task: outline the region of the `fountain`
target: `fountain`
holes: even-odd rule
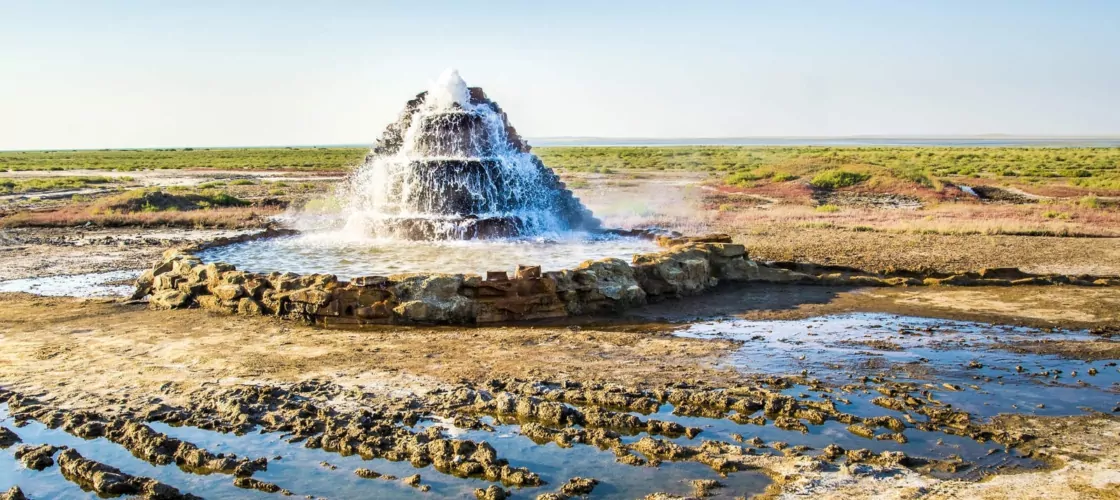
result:
[[[598,231],[601,225],[555,174],[537,158],[509,122],[504,112],[477,87],[468,87],[454,68],[444,72],[434,86],[407,103],[398,120],[387,128],[355,174],[349,179],[344,193],[350,215],[345,232],[411,240],[457,240],[552,235],[573,231]]]
[[[654,300],[702,293],[722,281],[772,280],[797,281],[802,275],[750,262],[744,247],[723,234],[694,237],[648,229],[607,230],[553,172],[538,159],[508,121],[504,112],[478,88],[469,88],[455,70],[447,70],[431,88],[410,100],[396,122],[388,126],[359,168],[340,188],[343,210],[338,214],[303,220],[312,230],[248,235],[170,251],[137,281],[136,298],[151,294],[152,308],[194,307],[245,314],[267,314],[333,325],[401,323],[481,323],[554,318],[621,311]]]

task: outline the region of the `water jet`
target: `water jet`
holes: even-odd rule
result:
[[[554,173],[530,152],[530,146],[519,136],[500,107],[478,87],[468,87],[455,69],[447,69],[432,88],[410,100],[396,122],[389,125],[343,190],[348,217],[345,232],[414,240],[450,239],[454,240],[553,235],[574,231],[597,232],[602,226]]]

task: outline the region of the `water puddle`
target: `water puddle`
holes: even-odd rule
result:
[[[0,281],[0,292],[24,292],[47,296],[100,297],[118,297],[131,295],[134,289],[133,285],[119,283],[123,281],[131,281],[136,279],[142,271],[138,270],[123,270],[117,271],[71,275],[65,275]]]
[[[286,442],[280,433],[251,433],[239,436],[190,427],[177,427],[158,422],[147,424],[157,431],[192,443],[213,453],[230,453],[251,458],[264,457],[269,459],[268,470],[255,473],[253,477],[292,491],[296,495],[335,498],[473,498],[473,491],[496,483],[474,478],[460,478],[439,472],[432,467],[415,468],[408,463],[341,455]],[[695,479],[716,479],[727,486],[711,498],[724,498],[761,493],[770,482],[769,478],[757,471],[736,472],[723,477],[705,465],[689,462],[665,463],[658,467],[637,467],[617,463],[612,452],[582,445],[564,449],[554,444],[539,445],[518,433],[519,426],[496,424],[494,432],[463,430],[429,420],[418,426],[438,425],[456,437],[488,442],[514,467],[527,467],[538,473],[547,484],[514,492],[519,496],[531,498],[543,493],[555,491],[570,478],[578,476],[597,478],[600,482],[590,497],[609,499],[633,498],[660,491],[687,495],[692,490],[687,481]],[[114,466],[129,474],[152,477],[187,492],[209,498],[268,498],[271,494],[234,487],[232,476],[221,474],[198,475],[185,472],[174,465],[155,466],[134,457],[125,449],[103,438],[84,440],[33,421],[22,427],[15,427],[5,404],[0,404],[0,424],[16,432],[26,444],[49,444],[70,446],[87,458]],[[18,484],[30,498],[76,499],[97,497],[62,478],[57,465],[40,472],[24,468],[12,457],[17,445],[0,452],[0,491]],[[365,479],[353,474],[358,467],[401,478],[420,473],[422,485],[430,486],[430,491],[422,492],[396,479]]]
[[[518,239],[439,241],[411,241],[368,239],[352,240],[338,239],[337,232],[325,233],[307,233],[295,236],[256,240],[204,250],[197,255],[205,262],[223,262],[235,265],[238,269],[253,272],[287,271],[302,274],[323,273],[336,274],[341,280],[361,276],[416,272],[468,273],[483,274],[488,271],[514,271],[518,265],[539,265],[546,271],[573,268],[585,260],[612,257],[630,261],[634,254],[660,251],[655,243],[646,239],[572,234],[558,239]]]
[[[0,404],[0,424],[19,435],[24,444],[36,445],[45,444],[70,447],[78,451],[83,457],[113,466],[128,474],[151,477],[177,488],[181,491],[194,493],[209,498],[266,498],[271,495],[260,492],[233,487],[233,476],[221,474],[200,475],[184,472],[176,466],[156,466],[133,456],[128,450],[103,438],[87,440],[69,434],[59,429],[50,429],[38,422],[31,421],[22,427],[16,427],[9,415],[6,404]],[[83,491],[79,486],[67,480],[63,477],[57,464],[42,471],[36,471],[23,467],[13,456],[20,443],[5,450],[0,450],[0,491],[4,491],[17,484],[29,498],[74,499],[94,499],[99,497],[95,493]]]
[[[730,320],[696,323],[675,333],[685,337],[742,340],[742,346],[730,356],[729,364],[743,372],[784,375],[802,373],[832,384],[860,383],[864,377],[881,377],[887,380],[916,383],[935,393],[937,399],[981,417],[1011,412],[1044,415],[1075,415],[1087,409],[1109,412],[1120,402],[1120,373],[1115,360],[1083,361],[1058,356],[1011,352],[999,346],[1016,342],[1046,340],[1082,341],[1094,338],[1081,331],[1047,332],[1039,329],[881,314],[852,314],[797,320],[765,321]]]

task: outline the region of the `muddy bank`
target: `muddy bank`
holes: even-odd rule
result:
[[[238,235],[241,231],[211,230],[110,229],[64,228],[37,228],[33,229],[5,229],[0,236],[0,281],[48,276],[98,273],[143,268],[159,258],[163,251],[172,247],[206,241],[220,237]]]

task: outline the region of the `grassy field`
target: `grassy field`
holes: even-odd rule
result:
[[[62,177],[38,178],[21,179],[17,178],[0,178],[0,194],[29,193],[43,191],[79,189],[119,182],[128,182],[132,178],[124,177],[113,178],[100,176],[66,176]]]
[[[926,147],[718,147],[684,146],[680,147],[558,147],[534,149],[547,165],[562,172],[607,174],[640,171],[681,171],[706,172],[724,184],[748,188],[797,181],[828,190],[857,186],[883,191],[916,188],[940,191],[946,182],[1034,186],[1046,189],[1064,187],[1080,192],[1120,193],[1120,148]],[[287,148],[200,148],[133,150],[102,150],[0,152],[0,171],[85,169],[129,171],[155,169],[192,169],[347,170],[359,164],[366,153],[366,148],[291,147]],[[0,188],[18,192],[20,187],[10,182]]]
[[[761,184],[786,182],[802,179],[820,188],[836,188],[861,184],[884,187],[907,185],[940,189],[944,181],[976,179],[1015,184],[1051,184],[1055,181],[1079,188],[1120,191],[1120,148],[916,147],[586,147],[542,148],[534,151],[551,167],[562,170],[609,173],[631,170],[673,170],[704,171],[716,174],[728,184],[748,187]]]
[[[366,148],[287,147],[283,148],[192,148],[170,149],[28,151],[0,152],[0,171],[45,170],[75,170],[82,169],[127,171],[161,169],[256,169],[341,170],[359,164],[366,152]]]

